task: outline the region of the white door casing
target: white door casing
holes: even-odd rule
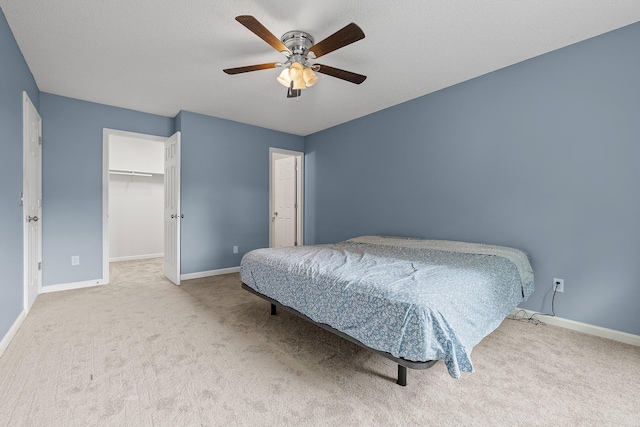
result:
[[[304,172],[304,153],[271,147],[270,152],[270,188],[269,207],[270,221],[269,226],[271,247],[303,245],[303,218],[304,184],[303,180]]]
[[[165,194],[164,199],[164,275],[172,282],[177,285],[180,285],[180,224],[182,217],[180,210],[180,166],[181,136],[180,132],[177,132],[165,141],[165,165],[164,178],[165,182],[164,187]]]
[[[24,306],[26,313],[30,310],[42,286],[42,230],[41,226],[42,210],[42,121],[40,116],[27,94],[23,91],[23,194],[24,232]]]

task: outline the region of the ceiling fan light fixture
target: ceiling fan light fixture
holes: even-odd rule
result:
[[[304,69],[303,65],[298,62],[293,62],[289,69],[289,77],[294,83],[293,89],[297,90],[298,89],[305,89],[306,87],[305,81],[303,77],[303,69]]]
[[[306,87],[310,87],[317,83],[318,79],[318,78],[311,68],[305,68],[303,71],[303,76],[305,83]]]
[[[288,89],[293,81],[293,90],[304,89],[315,84],[318,78],[314,75],[310,75],[305,71],[309,70],[313,73],[310,69],[305,67],[300,62],[293,62],[289,67],[284,69],[277,78],[277,81]],[[311,83],[310,84],[306,83],[308,79]],[[313,80],[314,76],[316,80]]]
[[[285,68],[280,74],[277,78],[277,81],[284,86],[288,88],[290,87],[291,79],[289,75],[289,68]]]

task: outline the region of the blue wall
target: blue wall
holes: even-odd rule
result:
[[[43,286],[95,280],[102,277],[102,191],[103,127],[168,137],[175,130],[182,130],[182,211],[185,217],[182,223],[182,274],[238,266],[242,253],[254,248],[268,246],[268,148],[272,146],[304,151],[303,138],[252,126],[182,111],[175,119],[43,93],[40,97],[40,108],[43,122]],[[80,255],[80,266],[71,266],[71,255]],[[233,245],[239,246],[240,254],[232,254]]]
[[[562,317],[640,335],[640,277],[638,273],[638,246],[640,231],[640,23],[597,37],[306,137],[306,243],[334,242],[358,235],[381,233],[498,244],[521,248],[530,254],[536,278],[536,291],[522,307],[549,311],[552,278],[565,278],[565,293],[556,297],[556,313]]]
[[[63,97],[46,93],[40,93],[40,111],[43,123],[43,286],[88,281],[102,278],[103,221],[102,214],[103,128],[107,128],[169,137],[173,132],[173,119],[165,117]],[[80,265],[71,266],[72,255],[80,255]]]
[[[22,189],[23,141],[23,91],[27,92],[37,109],[39,104],[39,91],[34,79],[25,61],[5,18],[4,14],[0,8],[0,151],[0,218],[0,271],[2,275],[0,282],[0,341],[14,323],[23,309],[23,211],[20,200]]]
[[[242,255],[252,249],[269,246],[269,147],[273,147],[304,152],[304,138],[302,137],[208,116],[182,111],[176,119],[176,129],[182,132],[181,210],[185,217],[181,223],[181,272],[185,274],[239,266]],[[232,246],[239,246],[239,254],[232,254]]]

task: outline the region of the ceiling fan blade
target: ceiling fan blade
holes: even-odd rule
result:
[[[359,26],[354,23],[349,24],[316,44],[309,49],[309,51],[314,53],[316,59],[326,54],[362,39],[366,36],[365,35]]]
[[[328,66],[320,64],[314,64],[314,66],[319,66],[317,72],[321,73],[344,80],[357,84],[361,84],[367,77],[363,75]]]
[[[248,66],[233,68],[224,69],[223,71],[228,74],[232,75],[237,74],[248,72],[261,70],[275,68],[281,66],[281,63],[271,62],[273,63],[267,63]]]
[[[265,27],[254,17],[250,15],[242,15],[235,18],[235,19],[244,26],[266,42],[275,49],[282,53],[289,52],[290,54],[290,50],[273,34]]]

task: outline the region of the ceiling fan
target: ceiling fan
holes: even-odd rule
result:
[[[366,80],[366,76],[321,64],[311,64],[308,60],[313,60],[364,38],[364,33],[355,23],[351,23],[319,42],[314,44],[313,36],[305,32],[296,30],[287,32],[279,39],[274,35],[254,17],[249,15],[242,15],[234,18],[239,22],[275,49],[284,54],[287,58],[286,62],[276,62],[224,69],[224,72],[231,75],[267,69],[285,67],[276,80],[288,88],[287,97],[294,98],[301,96],[301,90],[313,86],[318,79],[314,72],[321,73],[353,83],[359,84]]]

